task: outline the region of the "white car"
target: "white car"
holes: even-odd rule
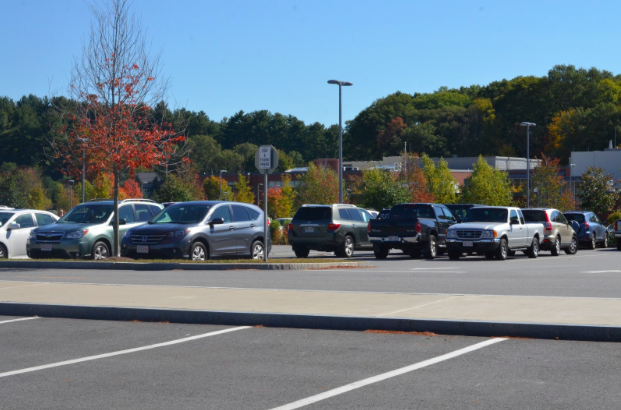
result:
[[[14,209],[6,207],[0,207],[0,259],[9,258],[27,258],[26,243],[32,230],[38,227],[55,223],[59,218],[55,215],[49,212],[45,211],[25,209]]]

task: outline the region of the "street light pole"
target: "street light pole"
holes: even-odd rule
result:
[[[339,173],[338,171],[339,179],[339,203],[343,204],[343,170],[342,147],[342,86],[352,86],[354,83],[344,81],[334,80],[329,80],[327,84],[335,84],[339,86],[339,165]]]
[[[70,209],[74,208],[73,207],[72,203],[73,197],[73,190],[74,180],[68,180],[68,183],[70,187]]]
[[[522,126],[526,126],[527,128],[527,208],[531,207],[530,206],[530,157],[529,136],[529,130],[530,126],[536,126],[536,124],[534,123],[527,122],[523,122],[519,124]]]
[[[220,170],[219,174],[220,176],[220,196],[219,200],[222,201],[222,173],[224,172],[228,172],[225,170]]]

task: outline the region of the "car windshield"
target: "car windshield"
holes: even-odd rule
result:
[[[113,206],[109,205],[81,205],[74,208],[56,223],[68,223],[91,224],[95,224],[106,223],[113,211]]]
[[[564,214],[564,215],[568,221],[575,221],[581,224],[585,222],[585,216],[582,214]]]
[[[463,222],[490,222],[507,223],[508,209],[485,208],[471,208],[466,214]]]
[[[332,209],[329,207],[301,207],[296,213],[293,219],[296,220],[305,220],[309,221],[326,220],[330,220],[332,217]]]
[[[1,226],[5,225],[8,221],[14,214],[12,213],[5,212],[1,212],[0,215],[0,226]]]
[[[546,211],[540,210],[522,210],[522,212],[526,222],[547,222],[548,220],[546,217]]]
[[[389,219],[402,219],[425,218],[434,218],[435,216],[433,211],[430,205],[399,205],[392,208],[390,212]]]
[[[170,205],[149,221],[149,224],[162,224],[166,223],[187,224],[193,224],[200,223],[206,216],[211,206],[207,205],[193,204],[182,204],[176,204]]]

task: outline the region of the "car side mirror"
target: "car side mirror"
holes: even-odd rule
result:
[[[126,219],[122,219],[124,218],[120,219],[119,220],[119,225],[126,225],[127,223]]]
[[[9,226],[7,230],[9,230],[20,229],[20,225],[18,223],[14,222],[12,222]]]
[[[211,225],[219,225],[224,224],[224,220],[221,218],[216,218],[208,222],[210,226]]]

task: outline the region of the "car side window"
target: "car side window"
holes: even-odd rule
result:
[[[149,221],[152,217],[154,215],[152,215],[148,205],[142,204],[135,204],[134,207],[135,207],[136,219],[137,222],[145,222]]]
[[[344,220],[353,220],[353,219],[350,215],[347,209],[339,209],[339,219]]]
[[[568,224],[568,221],[567,220],[562,213],[559,212],[559,217],[558,215],[559,221],[560,223],[564,224]]]
[[[152,205],[148,205],[148,206],[150,209],[153,216],[157,215],[161,210],[158,206]]]
[[[516,210],[511,210],[510,213],[510,222],[513,223],[514,221],[519,222],[519,219]]]
[[[359,211],[361,215],[364,222],[369,222],[369,220],[373,219],[372,217],[367,211],[359,209],[358,211]]]
[[[119,208],[119,219],[125,219],[125,220],[127,224],[134,223],[135,221],[132,205],[126,205]]]
[[[249,207],[246,207],[246,208],[250,215],[251,220],[257,220],[261,217],[261,213],[256,210]]]
[[[19,224],[20,228],[20,229],[25,228],[29,228],[34,227],[34,223],[31,212],[23,215],[18,216],[13,222]]]
[[[599,225],[600,222],[596,214],[592,214],[592,218],[591,221],[595,223],[598,223]]]
[[[452,213],[448,208],[443,207],[442,209],[445,216],[445,219],[449,220],[447,221],[455,222],[456,220],[455,216]]]
[[[558,217],[559,213],[558,211],[553,211],[550,218],[552,222],[559,223],[560,221]]]
[[[353,220],[361,222],[364,221],[364,220],[360,213],[362,211],[358,209],[349,209],[348,211]]]
[[[36,220],[38,226],[42,226],[51,224],[55,222],[54,218],[47,214],[39,213],[35,213]]]
[[[521,224],[524,225],[525,225],[525,219],[521,211],[521,210],[518,209],[518,215],[520,219]]]
[[[433,206],[434,211],[437,218],[438,219],[446,219],[441,207],[437,206]]]
[[[228,223],[232,221],[231,216],[230,210],[228,205],[222,205],[215,209],[212,214],[209,220],[213,220],[219,218],[223,219],[224,223]]]
[[[246,207],[239,205],[232,205],[234,220],[235,218],[235,222],[239,222],[248,221],[250,220],[250,217],[247,211],[246,212]]]

